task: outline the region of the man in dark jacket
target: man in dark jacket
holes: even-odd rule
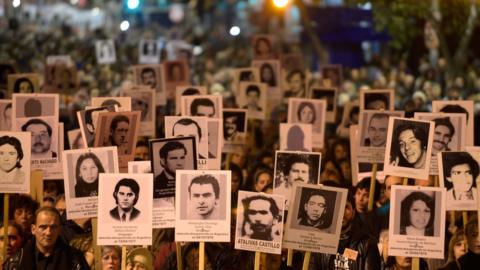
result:
[[[32,232],[34,239],[28,243],[6,262],[4,269],[11,270],[15,269],[22,270],[29,270],[33,269],[42,270],[52,270],[61,269],[68,270],[72,269],[79,270],[86,270],[90,269],[82,253],[63,242],[59,237],[61,231],[60,214],[55,208],[49,207],[42,207],[36,213],[35,222],[32,226]]]
[[[348,269],[353,270],[379,270],[381,263],[379,252],[375,241],[371,238],[368,235],[362,227],[362,223],[356,216],[355,205],[355,201],[351,192],[348,193],[345,210],[342,222],[342,226],[339,245],[337,251],[337,255],[318,253],[314,254],[310,265],[310,269],[320,270],[344,269],[340,266],[348,264]],[[351,250],[355,251],[350,253],[358,252],[355,258],[344,256],[347,250]]]

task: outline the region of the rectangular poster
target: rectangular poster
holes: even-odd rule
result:
[[[0,132],[0,190],[4,193],[30,193],[30,175],[31,153],[31,134],[28,132],[14,132],[6,131],[4,132]]]
[[[288,123],[307,124],[312,124],[312,146],[318,148],[324,148],[324,140],[326,116],[326,111],[327,105],[325,100],[318,100],[298,98],[289,98],[288,104]]]

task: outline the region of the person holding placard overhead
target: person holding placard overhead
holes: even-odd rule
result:
[[[419,169],[424,168],[426,164],[428,137],[428,132],[416,125],[409,123],[399,125],[394,131],[392,147],[391,164],[395,166],[408,167]]]
[[[400,230],[400,235],[421,236],[433,236],[434,231],[433,228],[435,207],[435,203],[433,198],[425,193],[420,191],[414,191],[407,196],[401,203]]]

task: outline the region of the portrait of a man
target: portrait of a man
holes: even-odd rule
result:
[[[157,88],[157,84],[156,73],[155,69],[151,67],[145,67],[141,69],[140,73],[141,85],[148,85],[150,88],[155,90]]]
[[[208,149],[200,147],[204,140],[205,134],[203,134],[200,125],[195,121],[189,118],[182,118],[175,122],[172,128],[172,137],[182,137],[191,136],[195,137],[195,141],[198,149],[199,149],[199,159],[207,159]]]
[[[450,151],[450,148],[448,144],[452,141],[452,137],[454,136],[455,132],[455,128],[451,121],[449,117],[443,117],[439,118],[436,118],[432,120],[435,124],[433,141],[432,148],[432,156],[436,156],[438,152],[446,151]]]
[[[477,199],[477,195],[476,180],[479,175],[479,165],[473,157],[467,152],[442,152],[443,179],[444,185],[447,189],[446,197],[447,199],[447,203],[458,201],[473,201]]]
[[[155,199],[159,198],[170,197],[174,196],[175,192],[175,174],[176,170],[181,170],[185,169],[185,164],[187,153],[187,149],[184,144],[178,141],[169,141],[162,146],[159,151],[159,156],[160,164],[163,169],[162,173],[156,176],[154,182],[154,197]]]
[[[246,87],[245,91],[247,103],[243,107],[244,109],[248,109],[249,112],[261,112],[263,109],[259,105],[261,93],[258,85],[251,84]]]
[[[214,102],[211,99],[207,98],[196,98],[195,100],[194,98],[190,105],[190,112],[191,116],[198,116],[215,117],[216,111]]]
[[[312,229],[316,229],[324,231],[330,227],[332,223],[333,214],[335,206],[335,193],[331,191],[322,190],[318,189],[313,189],[304,187],[300,190],[302,190],[301,197],[298,214],[296,222],[298,225],[305,226]]]
[[[429,125],[426,123],[414,123],[411,121],[403,121],[394,128],[393,133],[390,157],[390,164],[394,166],[406,167],[418,169],[422,169],[426,167],[427,153],[428,139],[429,131],[428,133]]]
[[[140,187],[138,183],[133,179],[129,178],[123,178],[116,184],[115,189],[113,195],[115,202],[117,206],[110,210],[110,216],[117,221],[126,222],[132,221],[139,217],[141,213],[141,211],[134,207],[137,202],[139,198]]]
[[[188,219],[205,220],[215,220],[220,218],[219,211],[219,204],[220,188],[218,180],[212,175],[205,174],[194,177],[191,181],[188,187],[188,205],[189,209],[188,214]]]
[[[298,69],[294,69],[289,72],[286,78],[286,80],[288,84],[288,88],[284,93],[284,98],[289,98],[293,97],[302,98],[306,96],[306,94],[305,75],[303,71]]]
[[[279,232],[274,229],[277,224],[282,222],[282,218],[279,206],[278,206],[273,198],[268,196],[260,194],[247,197],[242,199],[243,213],[243,223],[241,229],[241,236],[253,239],[268,241],[272,241],[279,238]]]
[[[52,137],[53,131],[51,126],[45,121],[38,118],[34,118],[27,121],[26,123],[22,125],[21,130],[24,131],[31,132],[32,136],[32,143],[31,147],[32,151],[32,159],[53,158],[57,158],[57,153],[51,150],[52,142]]]
[[[227,143],[240,143],[244,140],[245,136],[245,113],[238,111],[224,111],[223,114],[224,136],[224,141]]]
[[[368,138],[365,138],[364,142],[364,146],[381,147],[385,147],[387,138],[389,115],[384,113],[374,113],[370,118],[368,123],[367,132]]]
[[[118,154],[126,154],[128,151],[128,136],[130,128],[130,119],[125,115],[116,115],[112,120],[110,124],[109,143],[108,145],[113,146],[118,146]]]
[[[368,110],[389,110],[390,106],[389,95],[388,93],[365,93],[364,96],[364,108]]]

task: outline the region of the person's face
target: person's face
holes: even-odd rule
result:
[[[48,133],[46,126],[42,124],[30,124],[26,129],[26,131],[30,131],[32,135],[32,152],[35,154],[40,154],[45,153],[50,150],[51,139]]]
[[[291,91],[294,93],[298,93],[302,91],[303,91],[304,85],[304,83],[300,74],[297,73],[292,76],[291,77],[289,82],[290,90]]]
[[[264,67],[263,69],[262,67],[261,79],[262,77],[262,82],[268,82],[272,80],[273,78],[273,76],[272,69],[268,67]]]
[[[55,208],[59,211],[62,216],[63,214],[66,210],[66,203],[65,199],[59,199],[61,200],[57,200],[57,202],[55,204]]]
[[[174,174],[175,173],[177,169],[184,169],[185,165],[185,160],[186,154],[184,149],[176,149],[169,152],[168,152],[166,160],[166,164],[165,168],[170,174]]]
[[[456,242],[453,247],[453,254],[455,259],[457,260],[467,252],[467,243],[466,239],[461,239]]]
[[[308,164],[302,163],[294,163],[291,167],[288,177],[289,182],[293,183],[296,182],[303,182],[307,183],[309,180],[309,168]]]
[[[375,100],[373,101],[372,101],[367,104],[366,105],[366,109],[373,110],[387,110],[385,102],[381,100]]]
[[[195,116],[200,116],[213,117],[215,115],[215,111],[214,107],[210,106],[199,105],[197,108],[197,112]]]
[[[427,226],[429,222],[431,214],[431,210],[430,209],[423,200],[418,200],[414,201],[411,207],[409,212],[410,216],[410,225],[418,229],[425,229]]]
[[[53,248],[60,233],[61,229],[60,222],[54,214],[47,212],[42,212],[37,215],[36,222],[32,227],[31,230],[35,238],[37,247],[40,247],[45,249],[49,249]]]
[[[4,120],[3,118],[5,127],[6,130],[11,130],[11,120],[12,122],[11,116],[12,118],[11,114],[12,110],[13,109],[9,108],[4,111]]]
[[[313,222],[317,222],[322,217],[325,212],[326,208],[326,202],[324,197],[319,195],[314,195],[309,198],[308,202],[306,202],[304,207],[307,215],[308,219]]]
[[[33,93],[33,90],[30,83],[26,81],[24,81],[19,84],[19,93]]]
[[[14,255],[19,248],[21,248],[22,243],[22,239],[19,235],[18,231],[15,227],[11,226],[8,226],[8,233],[7,231],[8,237],[8,244],[6,248],[7,255],[10,256]],[[3,235],[4,227],[1,227],[0,230],[3,233],[0,237],[0,249],[3,250],[4,246],[4,238],[5,236]]]
[[[261,173],[258,177],[257,181],[255,185],[255,191],[260,192],[264,189],[264,187],[271,183],[272,181],[272,179],[269,173]]]
[[[147,268],[147,261],[145,257],[137,254],[138,255],[133,256],[132,260],[133,261],[129,262],[129,269],[134,270],[146,270]]]
[[[147,72],[143,72],[141,77],[142,79],[142,84],[150,86],[150,88],[155,89],[156,89],[156,80],[155,73],[151,71],[145,71]]]
[[[354,209],[351,203],[347,201],[345,205],[345,209],[344,214],[342,221],[342,228],[343,228],[350,224],[354,217],[355,210]]]
[[[447,177],[447,180],[453,184],[453,187],[456,192],[466,192],[471,190],[474,181],[471,168],[468,164],[460,164],[453,166],[450,171],[450,177]]]
[[[359,188],[360,189],[357,189],[354,196],[355,200],[356,210],[361,213],[366,212],[368,207],[369,196],[369,192],[367,189],[363,189]]]
[[[400,185],[402,184],[402,180],[400,177],[394,176],[388,176],[385,180],[385,197],[390,200],[391,196],[391,187],[394,185]]]
[[[173,131],[173,136],[175,137],[179,137],[194,136],[198,148],[198,146],[199,142],[200,144],[200,139],[198,133],[197,126],[193,124],[189,125],[184,125],[176,124]]]
[[[439,125],[435,127],[434,132],[433,146],[432,151],[432,155],[436,155],[437,152],[444,151],[447,147],[448,144],[451,140],[451,136],[450,131],[448,127],[443,125]]]
[[[225,130],[226,128],[226,134],[229,136],[233,135],[237,130],[237,126],[236,123],[237,119],[234,115],[233,117],[229,117],[225,118],[224,125]]]
[[[468,249],[470,250],[477,255],[480,254],[480,236],[478,232],[478,229],[475,228],[470,232],[469,233],[467,236]]]
[[[102,270],[119,270],[120,266],[120,260],[119,256],[115,250],[110,250],[102,254]]]
[[[312,108],[308,106],[304,106],[302,110],[300,112],[300,119],[299,119],[301,123],[304,123],[311,124],[313,120],[314,114],[314,112]]]
[[[395,256],[395,262],[399,269],[406,269],[411,267],[411,259],[412,258],[408,257]]]
[[[140,98],[138,98],[132,97],[132,111],[140,111],[141,113],[141,120],[144,120],[146,116],[148,113],[148,105],[147,101]]]
[[[368,128],[368,135],[370,139],[371,145],[372,146],[377,147],[381,147],[385,146],[386,142],[387,135],[388,117],[382,117],[380,118],[372,118],[370,122],[370,124]]]
[[[118,124],[113,133],[113,142],[116,144],[114,145],[121,146],[128,144],[127,137],[129,130],[129,123],[122,121],[123,122],[118,122]]]
[[[135,198],[135,194],[131,188],[127,186],[120,186],[117,193],[117,198],[118,206],[124,210],[124,211],[128,211],[133,207]]]
[[[18,154],[14,146],[13,146],[9,144],[5,144],[1,146],[0,147],[0,169],[5,172],[9,172],[13,169],[14,169],[18,161]]]
[[[247,93],[247,101],[248,105],[253,106],[257,106],[257,103],[259,99],[259,94],[255,91],[251,91]]]
[[[257,43],[257,53],[262,56],[264,56],[270,54],[270,45],[264,40],[259,40]]]
[[[198,215],[206,217],[212,213],[217,204],[217,200],[215,197],[213,186],[210,184],[192,184],[190,191],[190,199],[193,204],[195,211]]]
[[[249,208],[247,214],[248,214],[248,218],[251,228],[254,233],[267,233],[272,227],[274,220],[273,215],[270,210],[270,202],[262,199],[258,199],[250,202]]]
[[[32,211],[24,208],[19,208],[14,210],[14,219],[15,223],[21,226],[24,230],[25,231],[27,231],[31,229],[30,227],[33,222],[34,215],[33,215]]]
[[[415,137],[415,136],[411,128],[400,133],[399,137],[399,141],[400,151],[402,155],[410,164],[414,164],[420,160],[422,156],[422,150],[421,141]]]
[[[149,158],[149,148],[145,146],[139,146],[135,148],[135,157],[140,159],[143,160],[148,160]]]
[[[239,174],[232,171],[231,188],[232,193],[234,193],[238,191],[240,186],[240,175],[237,175]]]
[[[337,144],[335,147],[334,152],[336,161],[337,160],[348,157],[347,156],[347,151],[345,147],[341,144]]]
[[[98,172],[99,174],[98,168],[93,159],[89,158],[83,160],[80,166],[80,177],[87,183],[92,183],[96,181],[98,177]]]

